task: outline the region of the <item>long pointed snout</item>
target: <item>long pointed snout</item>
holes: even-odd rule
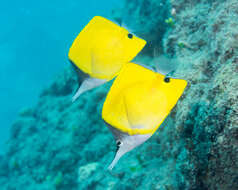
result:
[[[124,150],[123,152],[121,148],[119,148],[118,151],[117,151],[115,156],[113,160],[110,165],[109,164],[108,170],[112,170],[119,160],[126,152]]]

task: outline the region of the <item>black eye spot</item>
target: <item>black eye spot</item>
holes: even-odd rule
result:
[[[132,39],[133,38],[133,34],[129,33],[128,36],[128,38]]]
[[[170,82],[170,78],[169,77],[165,77],[164,80],[164,82],[169,83]]]

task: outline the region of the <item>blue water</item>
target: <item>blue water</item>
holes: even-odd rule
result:
[[[24,107],[34,105],[42,88],[48,85],[59,71],[68,64],[67,57],[68,50],[73,40],[85,24],[95,15],[109,16],[112,8],[120,6],[120,0],[91,0],[84,1],[82,0],[72,0],[68,1],[58,0],[47,0],[35,1],[27,0],[19,1],[16,0],[12,1],[0,1],[0,74],[0,120],[1,124],[0,133],[0,153],[4,149],[4,145],[8,137],[10,126],[16,118],[19,111]]]

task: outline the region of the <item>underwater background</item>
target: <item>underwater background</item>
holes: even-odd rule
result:
[[[0,190],[61,190],[102,189],[135,190],[238,190],[238,184],[238,21],[238,0],[120,0],[60,1],[43,1],[36,2],[24,0],[11,2],[0,1],[1,28],[0,33],[0,109],[1,123]],[[176,106],[155,134],[144,144],[122,157],[112,172],[106,170],[114,155],[116,149],[114,139],[101,118],[102,105],[112,82],[84,93],[76,102],[72,103],[71,98],[77,87],[77,78],[67,59],[67,53],[74,39],[80,31],[94,15],[100,15],[121,24],[133,33],[145,39],[149,43],[133,62],[155,67],[161,63],[169,66],[176,61],[176,71],[172,76],[188,80],[188,86]]]
[[[120,0],[111,0],[109,4],[107,0],[103,0],[99,4],[97,0],[80,1],[72,0],[71,1],[55,0],[48,1],[44,0],[37,2],[33,2],[29,0],[19,1],[15,0],[11,3],[7,1],[0,1],[0,22],[1,26],[0,35],[0,99],[0,116],[1,120],[0,137],[0,153],[4,147],[4,143],[8,137],[8,133],[10,126],[16,117],[18,112],[25,106],[29,106],[34,105],[41,90],[49,84],[53,80],[55,75],[61,71],[68,63],[67,54],[73,40],[94,15],[101,15],[110,18],[111,9],[114,7],[120,7]]]

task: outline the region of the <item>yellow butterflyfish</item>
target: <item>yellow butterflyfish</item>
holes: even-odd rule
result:
[[[76,93],[73,98],[73,101],[77,99],[82,93],[86,91],[96,87],[110,80],[116,76],[124,64],[129,62],[142,50],[146,43],[146,41],[130,33],[124,28],[118,25],[107,19],[100,16],[95,16],[84,28],[79,34],[74,41],[69,51],[68,55],[69,59],[73,65],[76,70],[78,74],[81,85]]]
[[[119,74],[113,83],[104,103],[102,113],[103,120],[107,123],[109,128],[113,134],[116,141],[118,149],[114,159],[108,169],[112,169],[120,158],[126,153],[143,143],[148,139],[149,139],[162,123],[175,105],[182,94],[187,84],[186,80],[172,78],[153,71],[142,66],[133,63],[129,63],[124,65]]]

